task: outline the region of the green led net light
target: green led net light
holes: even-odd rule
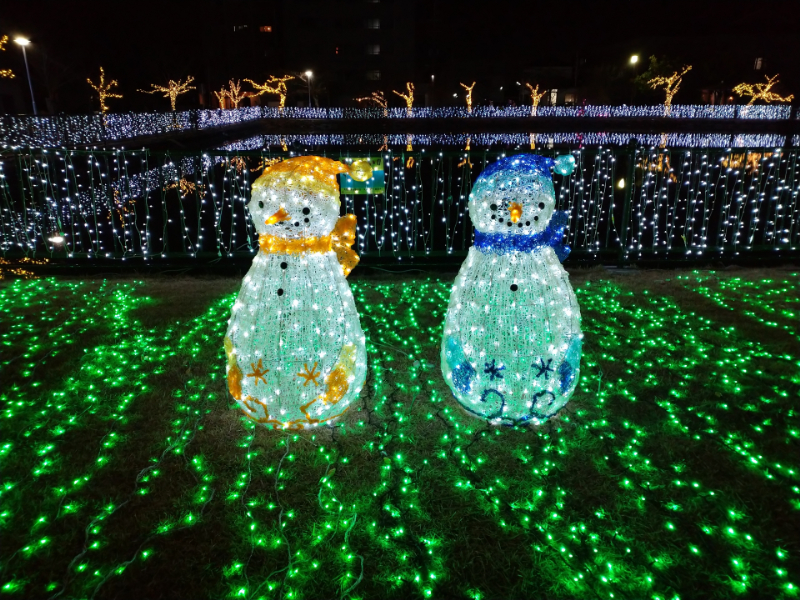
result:
[[[635,281],[575,283],[586,339],[580,386],[565,410],[544,426],[496,428],[462,413],[436,368],[450,288],[448,281],[418,279],[390,283],[354,280],[351,284],[365,334],[370,367],[361,398],[337,425],[303,432],[270,432],[245,420],[227,398],[221,341],[234,295],[220,292],[207,308],[158,326],[147,325],[131,307],[154,293],[148,281],[130,289],[108,282],[92,315],[96,337],[85,354],[59,344],[88,322],[82,309],[96,288],[56,280],[19,282],[1,288],[0,375],[11,373],[27,399],[3,425],[3,443],[15,443],[3,460],[4,481],[28,478],[0,496],[0,587],[10,597],[112,597],[141,596],[145,580],[167,594],[243,598],[345,597],[508,597],[691,598],[701,589],[722,597],[794,597],[798,559],[790,532],[795,531],[799,460],[791,450],[800,429],[792,397],[800,382],[798,358],[772,350],[771,327],[756,342],[689,304],[693,293],[672,300],[660,284],[658,294],[635,291]],[[137,369],[125,377],[147,387],[118,412],[119,399],[85,414],[59,436],[44,420],[36,395],[112,383],[137,357],[149,375],[139,382]],[[70,352],[47,358],[28,379],[8,359],[22,354],[35,337],[42,344],[25,362],[40,361],[56,345]],[[94,405],[77,392],[62,399],[64,417]],[[84,556],[74,564],[66,589],[62,578],[70,562],[82,552],[86,527],[97,518]],[[34,307],[25,328],[5,339],[25,303]],[[87,474],[92,476],[64,499],[53,487]],[[150,392],[166,405],[137,422]],[[758,309],[737,303],[738,293],[726,288],[724,299],[737,311]],[[93,440],[86,461],[68,437]],[[763,294],[784,284],[745,285],[750,294]],[[31,473],[45,456],[54,461],[49,469],[36,478]],[[127,393],[126,383],[105,391],[111,396]],[[99,469],[93,463],[100,447],[107,460]],[[49,345],[48,332],[64,321],[64,326]],[[146,344],[153,354],[140,355],[134,342]],[[4,388],[4,409],[13,404],[13,394]],[[10,556],[20,548],[39,545],[37,551]],[[35,448],[56,443],[43,458]],[[57,377],[49,369],[68,357]],[[134,487],[138,472],[156,464]]]

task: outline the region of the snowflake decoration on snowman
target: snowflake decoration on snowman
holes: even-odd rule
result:
[[[248,209],[258,232],[260,250],[246,276],[233,307],[225,342],[228,390],[248,418],[278,428],[300,429],[329,422],[345,412],[364,386],[367,366],[365,338],[346,277],[360,260],[351,247],[355,240],[355,215],[339,217],[340,203],[337,175],[349,172],[344,164],[327,158],[307,156],[285,160],[266,169],[254,183]],[[354,178],[363,176],[363,161],[356,161],[348,170]]]
[[[476,229],[474,242],[453,286],[446,316],[441,352],[441,364],[445,379],[459,403],[472,414],[498,424],[539,423],[553,416],[566,404],[576,388],[579,376],[582,339],[579,307],[562,262],[570,251],[562,242],[568,218],[567,213],[555,212],[555,195],[551,172],[569,176],[575,168],[575,158],[570,155],[551,158],[535,155],[519,155],[501,159],[487,167],[478,178],[469,199],[469,215]]]

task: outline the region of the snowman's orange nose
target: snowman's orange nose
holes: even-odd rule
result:
[[[522,215],[522,205],[513,201],[509,206],[510,217],[511,223],[516,223],[520,219]]]
[[[280,209],[267,219],[266,218],[265,225],[271,225],[283,221],[290,220],[290,216],[282,206]]]

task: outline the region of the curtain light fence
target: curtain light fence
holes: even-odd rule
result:
[[[252,256],[258,249],[257,237],[247,210],[251,184],[268,165],[293,153],[264,151],[169,153],[140,150],[89,151],[43,149],[18,153],[0,162],[0,253],[7,257],[144,260],[193,257],[200,259]],[[632,262],[645,259],[712,259],[768,251],[784,256],[797,256],[800,245],[800,150],[783,148],[691,149],[599,147],[572,150],[578,166],[570,177],[554,176],[558,208],[570,214],[566,239],[572,250],[570,260]],[[473,231],[466,206],[475,177],[490,163],[512,152],[499,150],[461,151],[425,149],[417,151],[372,152],[370,157],[380,157],[385,177],[385,193],[342,196],[342,211],[356,214],[358,221],[357,249],[360,256],[402,261],[465,254],[472,243]],[[367,156],[371,153],[319,148],[313,153],[343,160]],[[539,150],[539,154],[565,154]]]

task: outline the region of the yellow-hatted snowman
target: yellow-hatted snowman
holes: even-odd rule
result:
[[[360,259],[351,248],[355,238],[355,215],[339,216],[340,201],[337,174],[349,172],[344,164],[327,158],[306,156],[286,160],[270,167],[254,182],[248,208],[259,234],[260,252],[255,256],[233,307],[225,342],[228,388],[248,418],[280,428],[300,429],[328,422],[344,413],[363,388],[367,368],[365,338],[346,277]],[[351,176],[361,177],[365,161],[358,161],[350,169]]]

